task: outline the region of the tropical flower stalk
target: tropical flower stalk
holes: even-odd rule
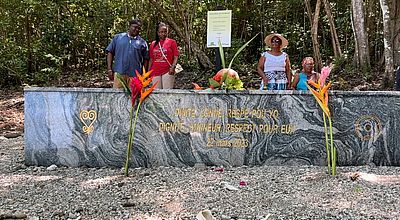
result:
[[[253,40],[257,37],[259,33],[239,48],[234,55],[227,68],[225,66],[225,58],[223,48],[220,40],[219,43],[219,49],[222,67],[223,69],[219,70],[214,77],[209,79],[209,84],[211,89],[215,89],[236,90],[243,90],[243,83],[240,79],[238,74],[235,70],[231,69],[234,60],[246,46],[248,46],[252,40]],[[191,83],[194,85],[194,89],[197,90],[202,90],[202,87],[195,83]]]
[[[331,113],[328,106],[328,91],[331,86],[331,81],[326,85],[319,80],[317,84],[313,80],[308,80],[307,87],[312,93],[317,102],[321,108],[323,112],[323,116],[325,135],[325,140],[327,156],[328,172],[331,175],[336,175],[336,149],[333,143],[333,131],[332,126]],[[329,130],[328,129],[326,118],[328,118]],[[310,87],[313,86],[314,88]]]
[[[143,102],[154,89],[158,82],[152,85],[150,88],[146,89],[152,81],[153,77],[150,77],[152,70],[146,72],[143,67],[143,76],[136,70],[136,77],[129,77],[128,83],[117,73],[117,77],[123,86],[125,90],[130,97],[132,105],[130,112],[130,124],[128,136],[128,143],[126,157],[125,168],[124,166],[125,175],[128,176],[129,170],[130,159],[132,154],[132,148],[137,120],[140,107]],[[135,105],[138,99],[138,104],[137,104],[135,113],[135,117],[133,120],[133,113]]]

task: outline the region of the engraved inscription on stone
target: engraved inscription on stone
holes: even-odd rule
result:
[[[258,133],[266,135],[271,134],[275,134],[292,135],[295,131],[297,127],[293,124],[286,124],[280,120],[280,114],[278,109],[250,108],[230,108],[224,109],[212,107],[200,108],[186,106],[182,108],[178,107],[172,111],[177,120],[170,122],[159,122],[159,131],[174,133],[179,132],[190,133],[194,132],[199,133],[207,133],[206,147],[235,148],[244,148],[251,147],[251,143],[247,138],[231,136],[233,134],[240,134]],[[224,139],[216,138],[222,136],[229,137]],[[241,122],[232,122],[232,120],[238,120]]]
[[[376,140],[379,136],[381,134],[382,128],[381,121],[377,116],[373,115],[364,115],[360,117],[355,121],[355,131],[357,135],[360,139],[364,141],[371,140],[371,139]]]
[[[326,165],[326,152],[323,113],[310,92],[288,91],[275,92],[253,91],[219,91],[159,90],[153,92],[140,108],[136,129],[131,163],[130,167],[191,166],[200,163],[210,166],[299,165]],[[87,166],[91,167],[108,166],[119,167],[124,166],[128,137],[131,102],[128,96],[121,90],[102,88],[31,88],[25,89],[25,164],[32,165]],[[332,112],[332,129],[334,144],[337,149],[338,166],[352,166],[370,164],[386,166],[400,166],[399,130],[400,122],[400,92],[351,92],[335,91],[330,94],[330,108]]]
[[[83,125],[82,129],[84,133],[89,134],[93,132],[94,128],[94,126],[93,125],[97,118],[97,112],[94,110],[82,110],[79,115],[80,117],[81,122],[82,120]]]

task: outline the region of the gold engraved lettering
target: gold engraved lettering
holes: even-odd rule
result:
[[[288,124],[286,125],[281,125],[281,133],[284,134],[292,134],[294,131],[294,125]]]
[[[279,125],[273,124],[262,124],[258,126],[260,132],[265,133],[277,133],[279,132],[278,127],[279,129]]]
[[[189,128],[191,132],[221,132],[221,124],[207,123],[193,123],[189,125]]]
[[[267,110],[265,109],[252,109],[251,114],[253,118],[265,118],[267,114]]]
[[[229,140],[223,139],[216,139],[209,137],[208,136],[206,146],[208,147],[212,147],[229,148],[229,147],[236,148],[245,148],[249,146],[249,142],[247,139],[243,138],[227,139]]]
[[[160,131],[165,132],[176,132],[181,131],[183,127],[183,123],[181,122],[161,122],[159,125],[159,127]]]
[[[192,118],[196,117],[196,110],[192,108],[177,108],[175,111],[175,116],[179,117],[183,117]]]
[[[247,139],[241,138],[237,138],[239,139],[235,139],[231,141],[232,148],[233,147],[245,148],[249,146],[249,141]]]
[[[225,129],[226,132],[235,133],[242,133],[240,132],[248,133],[252,132],[254,128],[254,125],[252,124],[237,124],[231,123],[233,124],[226,124]]]
[[[234,111],[235,113],[234,109],[228,109],[228,118],[232,118],[236,117],[234,115]]]
[[[208,109],[204,109],[201,114],[200,117],[209,118],[213,118],[211,117],[218,118],[222,117],[222,110],[220,109],[210,109],[206,108]]]
[[[279,111],[276,109],[228,109],[227,112],[227,117],[230,118],[250,118],[248,117],[255,118],[264,118],[269,116],[270,118],[277,119],[279,118]]]
[[[92,132],[93,132],[94,128],[93,123],[96,121],[97,117],[97,112],[94,110],[81,110],[80,115],[80,119],[84,125],[82,129],[84,130],[82,131],[88,135]]]
[[[207,140],[207,147],[231,147],[231,142],[228,140],[218,139],[214,139],[209,137]]]
[[[270,118],[277,119],[278,119],[279,115],[279,114],[278,110],[274,109],[272,110],[268,110],[268,111]]]
[[[209,137],[207,138],[207,142],[206,146],[209,147],[213,147],[214,146],[214,142],[215,140]]]
[[[228,118],[247,118],[248,116],[248,111],[250,110],[246,109],[228,109]]]

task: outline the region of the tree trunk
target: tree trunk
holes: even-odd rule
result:
[[[32,27],[30,17],[30,12],[31,8],[28,8],[26,11],[26,32],[27,42],[27,46],[28,52],[27,50],[28,61],[27,59],[28,74],[30,75],[34,72],[33,69],[33,65],[32,46],[31,41],[32,43]]]
[[[187,41],[190,42],[190,34],[189,30],[190,26],[188,18],[186,17],[190,16],[186,14],[179,5],[179,1],[178,0],[174,0],[174,5],[177,7],[175,7],[177,10],[179,14],[182,19],[183,28],[185,37],[184,39],[188,39],[185,42]],[[191,44],[187,45],[187,50],[189,55],[189,60],[190,58]]]
[[[394,73],[393,56],[393,43],[392,30],[390,18],[391,18],[390,13],[388,2],[387,0],[380,0],[380,3],[382,11],[383,21],[384,45],[385,67],[385,71],[383,79],[383,83],[384,87],[390,87],[394,81],[394,76],[393,78]]]
[[[319,45],[318,38],[318,21],[321,3],[321,0],[317,0],[314,16],[311,9],[310,0],[305,0],[305,3],[307,11],[311,26],[311,33],[313,45],[314,57],[317,72],[318,71],[319,73],[322,67],[322,62]]]
[[[329,1],[327,0],[323,0],[325,12],[327,15],[329,23],[332,41],[332,44],[334,52],[334,56],[336,57],[340,57],[342,54],[338,37],[336,30],[333,16],[331,11],[331,7]]]
[[[157,1],[158,0],[149,0],[150,3],[163,15],[166,20],[167,23],[172,27],[179,37],[183,39],[186,45],[191,48],[191,50],[193,53],[197,58],[201,66],[207,69],[211,69],[213,66],[209,58],[200,48],[197,43],[192,41],[189,36],[185,34],[185,31],[181,29],[179,25],[175,22],[175,20],[168,11],[163,8]],[[181,6],[175,6],[179,8]]]
[[[400,66],[400,2],[395,0],[392,1],[391,14],[390,12],[393,30],[392,37],[393,35],[393,41],[394,61],[394,66],[396,67]]]
[[[351,0],[352,10],[352,24],[355,42],[355,53],[354,60],[357,67],[365,70],[369,68],[370,66],[369,50],[368,41],[365,25],[363,2],[362,0]]]

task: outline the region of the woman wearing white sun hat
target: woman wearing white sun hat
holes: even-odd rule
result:
[[[291,88],[291,83],[292,77],[290,67],[290,62],[289,57],[286,53],[281,51],[284,48],[288,47],[288,42],[286,38],[279,34],[274,33],[267,36],[264,41],[271,49],[271,50],[264,52],[260,58],[258,63],[257,70],[258,73],[262,79],[261,86],[261,91],[264,87],[266,84],[268,90],[283,90]]]

